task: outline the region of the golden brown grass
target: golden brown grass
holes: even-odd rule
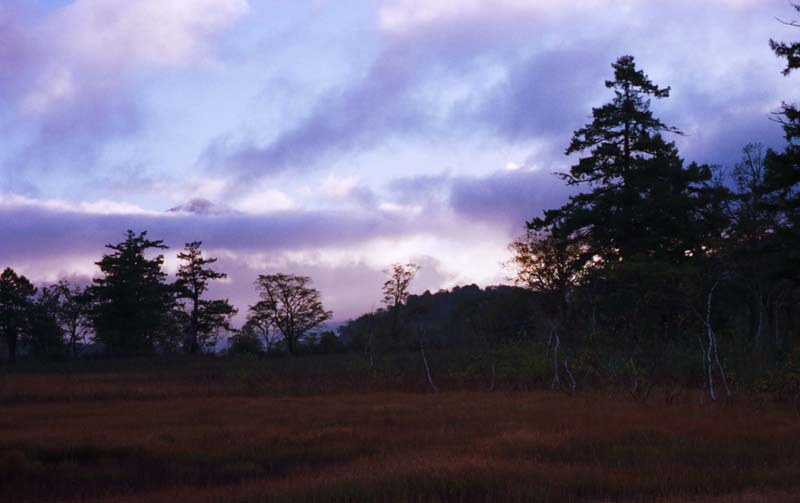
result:
[[[679,503],[707,501],[726,503],[800,501],[800,419],[789,406],[741,401],[730,406],[700,405],[695,396],[671,407],[655,401],[649,407],[622,397],[572,396],[542,392],[518,393],[325,393],[314,396],[255,395],[230,379],[192,383],[185,375],[162,372],[93,372],[64,374],[12,374],[5,377],[0,400],[0,501],[242,502],[335,501],[435,502],[442,501],[653,501]]]

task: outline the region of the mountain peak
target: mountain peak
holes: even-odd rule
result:
[[[199,198],[193,198],[183,204],[169,209],[168,212],[177,213],[190,213],[200,215],[212,215],[228,213],[231,211],[226,207],[216,205],[207,199],[198,197]]]

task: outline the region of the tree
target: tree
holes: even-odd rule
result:
[[[41,359],[59,358],[63,356],[66,348],[65,333],[58,320],[59,306],[58,294],[53,287],[43,287],[35,297],[29,309],[28,315],[29,319],[27,329],[21,335],[21,340],[25,342],[27,349],[32,356]]]
[[[183,262],[179,267],[176,284],[179,298],[184,299],[188,302],[187,310],[189,319],[187,334],[184,343],[184,349],[188,352],[193,354],[215,345],[220,330],[230,330],[230,321],[237,311],[227,299],[217,300],[206,300],[201,297],[208,289],[209,280],[223,279],[228,276],[224,273],[217,272],[207,266],[216,262],[217,258],[204,258],[200,248],[202,244],[199,240],[185,244],[185,250],[179,253],[177,257]]]
[[[540,294],[540,303],[550,326],[548,341],[548,349],[553,346],[553,380],[552,385],[554,389],[560,385],[559,368],[559,350],[569,317],[569,306],[572,293],[580,284],[582,278],[591,270],[592,259],[587,253],[585,245],[569,236],[563,236],[546,231],[529,229],[525,235],[517,239],[510,247],[514,254],[511,263],[516,269],[515,283]],[[571,383],[573,392],[576,384],[569,369],[568,359],[564,359],[563,364]]]
[[[385,282],[382,288],[383,294],[383,302],[391,314],[391,322],[389,334],[391,338],[396,339],[401,329],[400,325],[401,307],[407,302],[409,294],[409,287],[411,282],[420,268],[417,264],[410,263],[403,265],[399,263],[395,263],[388,270],[383,271],[390,276]],[[370,334],[369,344],[370,360],[373,361],[374,334]]]
[[[731,202],[730,219],[731,224],[726,241],[728,261],[736,277],[734,285],[746,302],[750,320],[750,335],[757,350],[760,346],[763,334],[768,323],[769,305],[774,303],[783,283],[777,270],[778,254],[776,253],[780,245],[775,239],[778,229],[778,219],[773,209],[772,197],[766,184],[765,152],[760,144],[750,144],[744,147],[742,160],[736,164],[732,174],[735,185],[734,198]]]
[[[18,274],[10,268],[6,268],[0,275],[0,335],[5,339],[10,361],[15,363],[17,354],[17,346],[20,336],[28,330],[30,325],[31,310],[36,289],[26,277]]]
[[[137,235],[130,229],[122,243],[105,245],[112,252],[103,256],[97,264],[104,276],[94,279],[90,290],[94,301],[92,317],[97,340],[105,344],[107,353],[116,356],[126,356],[151,353],[158,349],[171,347],[173,313],[175,304],[175,289],[166,282],[166,275],[162,269],[164,258],[161,254],[149,259],[145,254],[150,250],[163,250],[168,248],[162,240],[148,240],[146,230]]]
[[[78,345],[86,344],[86,337],[91,329],[91,299],[87,288],[73,285],[66,281],[60,281],[50,289],[55,297],[55,311],[56,319],[63,332],[72,358],[76,358],[79,352]]]
[[[800,246],[800,109],[795,105],[784,102],[777,120],[782,124],[787,144],[783,152],[767,152],[765,168],[765,182],[773,197],[773,207],[780,220],[779,236],[782,244],[782,254],[784,258],[784,274],[800,284],[800,254],[797,250]],[[787,43],[770,40],[770,45],[777,56],[786,60],[786,66],[782,73],[788,77],[795,70],[800,69],[800,42]],[[793,27],[800,27],[800,23],[796,21],[783,22]],[[792,4],[795,10],[800,11],[800,5]]]
[[[243,355],[247,354],[252,355],[259,355],[265,352],[258,334],[252,331],[243,329],[231,337],[229,339],[227,353],[230,355]]]
[[[650,98],[663,99],[669,96],[670,88],[657,87],[636,65],[632,56],[622,56],[614,65],[614,79],[604,84],[615,93],[611,102],[592,111],[593,121],[575,132],[566,154],[585,154],[568,172],[560,175],[569,185],[586,186],[592,190],[571,197],[569,203],[558,209],[546,211],[544,218],[534,219],[528,226],[533,230],[549,230],[555,235],[578,238],[589,247],[588,251],[609,266],[633,259],[682,261],[689,252],[698,252],[703,248],[695,239],[698,222],[692,213],[697,186],[711,179],[710,168],[692,165],[685,169],[674,143],[665,140],[661,133],[681,134],[676,128],[668,126],[654,116],[650,108]]]
[[[310,277],[285,274],[273,274],[271,275],[260,275],[255,283],[261,299],[256,305],[250,307],[251,315],[267,323],[281,334],[285,341],[290,354],[296,354],[298,342],[312,330],[331,318],[333,312],[325,310],[320,299],[319,291],[310,287],[311,281]]]
[[[243,335],[256,337],[263,340],[264,351],[268,354],[276,352],[278,344],[283,337],[280,333],[277,333],[271,322],[272,313],[265,310],[263,304],[259,303],[250,307],[246,321],[240,331]]]
[[[407,301],[409,293],[408,289],[411,282],[420,268],[417,264],[410,263],[403,265],[395,262],[389,269],[384,271],[390,278],[383,284],[383,302],[389,309],[398,307]]]
[[[578,253],[578,264],[591,265],[591,274],[586,274],[585,283],[591,286],[592,334],[597,326],[595,309],[604,317],[603,330],[612,337],[606,344],[619,344],[618,350],[629,363],[635,384],[639,375],[651,374],[666,360],[663,352],[669,345],[666,340],[675,336],[682,326],[685,308],[679,280],[691,274],[691,264],[711,251],[707,238],[722,228],[717,220],[704,218],[718,203],[721,192],[714,187],[711,167],[692,164],[686,168],[674,143],[666,140],[664,134],[680,134],[679,130],[664,123],[652,114],[651,100],[669,98],[670,88],[657,86],[637,67],[632,56],[623,56],[613,64],[614,78],[604,85],[614,93],[611,102],[592,110],[592,121],[576,131],[565,153],[581,156],[568,172],[558,175],[570,185],[582,187],[584,191],[571,197],[568,203],[528,222],[529,231],[547,233],[549,243]],[[552,277],[565,279],[556,265]]]

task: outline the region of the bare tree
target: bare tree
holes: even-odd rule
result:
[[[704,364],[706,375],[709,398],[713,401],[717,400],[713,376],[714,374],[714,366],[717,366],[726,394],[726,398],[729,402],[732,398],[732,392],[728,384],[724,368],[719,358],[718,345],[717,338],[712,325],[712,314],[713,296],[719,284],[718,279],[710,288],[707,294],[706,303],[706,312],[704,317],[695,311],[695,313],[706,328],[707,336],[707,345],[703,346],[701,341],[701,346],[704,352]]]
[[[389,269],[384,271],[390,278],[383,284],[383,303],[389,308],[395,308],[403,304],[407,301],[409,293],[408,290],[411,282],[420,268],[417,264],[410,263],[403,265],[395,262]]]
[[[319,291],[310,287],[311,281],[310,277],[292,275],[288,274],[274,274],[272,275],[259,275],[255,285],[262,300],[250,308],[251,312],[263,320],[268,320],[271,324],[283,337],[287,344],[287,348],[290,354],[296,354],[298,342],[313,329],[320,325],[332,317],[332,312],[325,310],[321,302]]]
[[[420,267],[412,263],[405,264],[395,263],[388,269],[383,271],[390,276],[385,282],[382,288],[383,294],[383,298],[382,302],[387,306],[391,316],[390,337],[395,338],[401,330],[400,323],[401,307],[408,300],[410,283],[414,278]]]
[[[90,298],[86,288],[71,285],[66,281],[60,281],[51,288],[56,297],[56,318],[67,339],[71,357],[75,358],[78,354],[78,344],[86,344],[86,337],[91,330]]]

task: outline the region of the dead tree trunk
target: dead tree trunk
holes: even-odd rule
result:
[[[438,393],[439,390],[433,382],[429,366],[425,353],[424,349],[424,345],[420,341],[420,350],[423,363],[425,368],[428,381],[430,385],[434,392]]]
[[[709,397],[712,401],[716,401],[716,393],[713,378],[713,371],[715,363],[719,371],[721,380],[725,389],[726,398],[729,402],[732,398],[732,393],[727,381],[726,374],[719,358],[718,349],[718,342],[711,322],[713,295],[719,283],[717,280],[709,291],[707,298],[706,312],[706,316],[703,322],[706,328],[708,341],[706,350],[705,359]]]
[[[553,379],[551,387],[554,391],[560,387],[559,371],[559,367],[558,352],[560,344],[560,337],[556,330],[555,335],[555,344],[553,350]]]
[[[577,385],[576,381],[569,367],[568,359],[564,359],[563,363],[564,365],[565,372],[569,378],[570,382],[570,391],[573,396],[576,392]]]
[[[439,391],[433,381],[429,365],[424,349],[425,331],[421,323],[417,325],[417,334],[419,347],[422,360],[425,370],[427,379],[433,391],[437,393]]]

